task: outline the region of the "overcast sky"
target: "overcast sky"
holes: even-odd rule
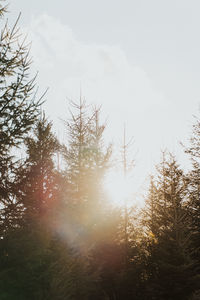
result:
[[[188,139],[193,119],[192,115],[198,114],[200,99],[200,40],[199,36],[200,22],[200,0],[194,0],[100,0],[60,0],[56,1],[46,0],[40,1],[10,0],[10,8],[9,20],[13,21],[21,10],[22,14],[20,24],[24,32],[28,32],[28,39],[32,41],[33,69],[39,71],[38,82],[41,90],[49,87],[45,108],[50,118],[54,120],[56,130],[61,136],[64,128],[59,119],[67,117],[67,98],[78,99],[81,85],[83,95],[89,103],[102,103],[103,116],[108,117],[108,136],[113,136],[118,143],[123,132],[123,125],[126,120],[127,134],[134,137],[137,154],[136,159],[141,181],[152,168],[153,164],[159,160],[160,149],[167,147],[176,153],[179,159],[183,160],[183,156],[179,141],[184,141]]]

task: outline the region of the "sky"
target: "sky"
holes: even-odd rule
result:
[[[159,162],[160,150],[167,148],[175,153],[183,166],[187,164],[180,141],[187,143],[194,120],[192,115],[198,115],[200,99],[200,40],[199,36],[200,20],[199,16],[200,4],[199,0],[100,0],[60,0],[56,1],[46,0],[41,1],[9,0],[9,23],[13,23],[20,11],[22,15],[19,24],[23,32],[28,34],[28,40],[32,41],[31,54],[33,58],[33,72],[39,71],[37,81],[41,92],[49,87],[44,107],[49,118],[54,121],[54,129],[62,140],[64,129],[61,119],[68,119],[68,99],[78,100],[81,92],[88,103],[102,105],[102,119],[107,119],[107,139],[113,140],[118,147],[122,140],[124,123],[126,124],[127,138],[134,137],[134,148],[131,152],[136,160],[135,179],[137,188],[143,184],[147,175],[152,171],[154,164]]]

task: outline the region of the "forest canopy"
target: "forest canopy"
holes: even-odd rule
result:
[[[121,155],[118,160],[123,162],[117,166],[121,169],[121,177],[110,187],[116,190],[115,197],[120,199],[117,205],[110,199],[105,187],[105,178],[110,170],[115,170],[117,162],[112,153],[113,145],[105,143],[104,134],[107,126],[101,122],[101,108],[89,106],[82,98],[70,103],[70,117],[64,121],[68,139],[62,145],[52,128],[53,124],[45,115],[42,108],[43,98],[38,96],[36,85],[37,78],[30,76],[31,63],[28,46],[22,37],[17,20],[11,29],[7,22],[1,27],[0,44],[0,228],[0,299],[5,300],[15,299],[20,300],[34,299],[121,300],[137,299],[148,300],[167,300],[171,299],[192,300],[200,299],[200,139],[200,120],[196,118],[193,127],[193,132],[184,150],[191,162],[191,169],[187,172],[181,167],[174,154],[166,150],[161,153],[162,158],[155,171],[150,177],[148,191],[144,197],[144,206],[138,207],[128,190],[134,185],[134,180],[127,185],[129,168],[134,168],[134,164],[128,160],[127,153],[129,146],[124,132]],[[0,15],[5,21],[6,15],[6,8],[1,1]],[[23,156],[19,158],[16,149],[22,149]],[[110,173],[114,177],[114,172]]]

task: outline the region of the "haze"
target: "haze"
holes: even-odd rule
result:
[[[55,131],[63,138],[63,125],[60,119],[66,119],[68,115],[67,110],[68,105],[67,99],[78,99],[81,93],[88,103],[102,104],[103,119],[108,117],[108,140],[113,138],[117,146],[121,141],[114,136],[123,136],[123,126],[126,121],[127,136],[134,136],[137,168],[139,176],[138,182],[142,183],[154,164],[158,161],[160,150],[167,147],[178,155],[178,159],[182,158],[184,165],[183,152],[178,141],[187,141],[193,121],[193,115],[198,115],[200,94],[200,87],[199,83],[200,75],[200,44],[199,35],[200,21],[199,17],[200,5],[199,1],[172,0],[164,1],[157,0],[147,1],[86,0],[68,1],[64,0],[56,1],[40,1],[10,0],[10,9],[9,21],[14,22],[20,10],[22,14],[20,26],[32,42],[33,72],[39,71],[38,82],[41,91],[49,87],[44,107],[50,118],[54,121]]]

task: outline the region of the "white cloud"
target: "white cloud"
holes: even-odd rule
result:
[[[58,118],[66,118],[67,112],[67,103],[66,98],[79,99],[80,87],[81,83],[83,94],[87,101],[103,105],[104,116],[109,116],[110,127],[109,125],[110,135],[115,136],[121,134],[124,122],[126,121],[129,133],[135,137],[137,148],[139,148],[139,164],[148,171],[151,164],[151,159],[154,161],[161,147],[170,142],[174,143],[176,131],[174,128],[175,120],[169,115],[172,110],[172,104],[166,101],[165,96],[154,88],[153,84],[144,70],[137,66],[132,66],[129,62],[125,53],[120,47],[107,45],[87,44],[77,38],[72,30],[66,25],[61,24],[59,20],[44,14],[36,18],[31,20],[29,28],[29,38],[33,41],[32,52],[34,63],[34,67],[39,70],[39,75],[38,80],[41,88],[49,86],[48,99],[45,107],[49,116],[55,120],[57,129],[59,125]],[[141,171],[141,177],[144,175]]]
[[[29,32],[29,38],[33,41],[32,52],[35,66],[39,71],[42,84],[50,86],[49,99],[49,109],[53,108],[50,102],[53,101],[52,95],[56,96],[56,102],[63,102],[66,96],[78,98],[79,94],[79,88],[81,82],[84,96],[90,101],[99,101],[109,108],[107,113],[114,109],[113,105],[121,111],[122,115],[122,119],[126,117],[126,112],[133,113],[149,109],[156,105],[163,105],[163,96],[153,89],[151,82],[143,70],[138,67],[134,67],[130,65],[124,52],[120,47],[115,46],[88,44],[77,40],[76,36],[68,26],[62,24],[57,20],[47,15],[43,15],[31,21]]]

